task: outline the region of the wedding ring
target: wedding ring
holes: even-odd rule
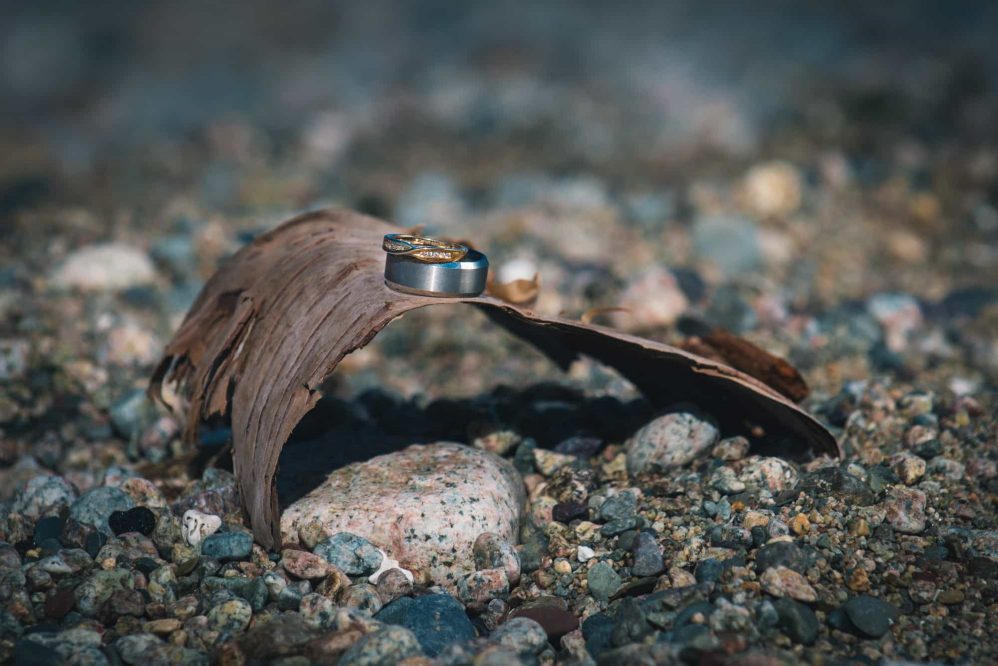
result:
[[[428,263],[443,263],[460,261],[468,252],[468,248],[464,245],[423,237],[405,234],[385,234],[383,241],[382,249],[390,255],[411,257],[420,261]]]
[[[485,290],[489,264],[486,256],[475,250],[469,250],[463,258],[457,261],[438,263],[428,263],[404,254],[387,253],[384,273],[386,286],[401,292],[434,297],[463,297],[478,296]]]

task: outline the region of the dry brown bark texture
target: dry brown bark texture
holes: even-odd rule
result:
[[[793,399],[801,397],[803,382],[791,366],[751,346],[747,357],[737,355],[738,342],[712,345],[714,358],[706,358],[678,348],[592,324],[539,314],[488,296],[444,299],[399,293],[384,286],[382,235],[405,231],[383,221],[344,210],[324,210],[298,216],[256,239],[226,262],[207,283],[171,342],[151,381],[150,392],[159,399],[164,381],[174,382],[189,403],[184,434],[190,442],[196,441],[199,424],[218,415],[231,418],[234,470],[244,506],[257,540],[271,549],[279,544],[279,509],[275,482],[280,452],[300,420],[320,399],[319,388],[346,354],[367,344],[389,322],[410,310],[430,305],[466,303],[482,308],[498,324],[530,342],[563,368],[582,353],[613,367],[635,384],[654,405],[664,407],[679,400],[695,402],[718,417],[729,431],[763,430],[769,436],[791,438],[799,448],[837,456],[841,454],[834,436],[789,398],[760,380],[715,359],[736,355],[746,370],[767,377]]]

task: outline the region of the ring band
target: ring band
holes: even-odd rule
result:
[[[461,260],[443,263],[428,263],[414,259],[411,256],[387,253],[384,273],[386,285],[397,291],[427,296],[442,297],[463,297],[478,296],[485,290],[489,264],[486,256],[475,250],[469,250]]]
[[[382,249],[391,255],[411,257],[427,263],[442,263],[459,261],[467,255],[469,249],[464,245],[423,237],[405,234],[386,234],[383,240]]]

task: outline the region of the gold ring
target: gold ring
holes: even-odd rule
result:
[[[386,234],[383,240],[382,249],[389,254],[410,257],[426,263],[443,263],[459,261],[468,253],[468,248],[464,245],[423,237],[405,234]]]

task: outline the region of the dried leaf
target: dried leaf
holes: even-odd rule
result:
[[[211,417],[227,416],[231,419],[234,469],[244,505],[257,539],[269,548],[279,543],[279,510],[275,482],[279,454],[298,422],[319,401],[319,388],[347,353],[364,346],[387,324],[407,311],[425,306],[467,302],[482,308],[495,322],[532,343],[564,368],[582,353],[616,368],[660,407],[681,400],[694,401],[713,411],[727,430],[744,431],[755,424],[771,435],[790,436],[800,447],[840,456],[836,439],[814,419],[771,387],[738,370],[670,346],[577,321],[541,316],[491,297],[442,299],[398,293],[386,287],[383,278],[384,255],[380,248],[382,235],[402,230],[378,220],[347,211],[320,211],[296,217],[239,251],[209,280],[174,337],[152,379],[150,392],[157,397],[164,381],[176,382],[190,400],[184,435],[194,442],[200,422]]]
[[[539,274],[535,273],[532,279],[517,279],[503,284],[490,279],[486,290],[489,295],[514,305],[531,305],[535,303],[540,291],[540,285]]]

